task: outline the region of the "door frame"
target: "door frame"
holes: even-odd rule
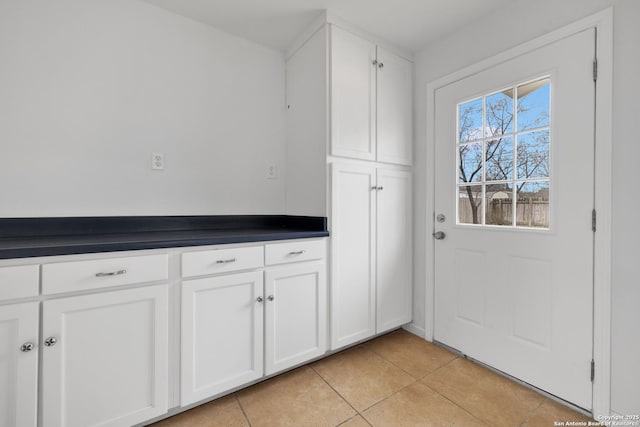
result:
[[[610,415],[611,337],[611,257],[612,161],[613,25],[613,8],[609,8],[457,71],[427,84],[426,93],[427,106],[426,165],[427,170],[426,203],[426,225],[424,238],[426,242],[425,283],[425,316],[424,334],[427,341],[434,341],[435,283],[435,245],[431,234],[435,228],[435,158],[435,98],[436,90],[462,79],[589,28],[596,28],[596,55],[598,60],[596,94],[596,114],[595,121],[598,125],[595,132],[595,207],[597,214],[597,230],[595,234],[594,247],[593,354],[596,370],[593,385],[593,417]]]

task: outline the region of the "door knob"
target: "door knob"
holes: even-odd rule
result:
[[[438,240],[442,240],[445,239],[446,235],[445,233],[441,231],[438,231],[433,233],[433,237]]]

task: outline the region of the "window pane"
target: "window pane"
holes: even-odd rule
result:
[[[482,98],[459,105],[459,122],[458,126],[459,142],[462,143],[470,141],[482,140]]]
[[[482,193],[482,185],[468,185],[459,187],[459,206],[458,210],[459,214],[459,223],[464,224],[482,224],[482,202],[483,198]]]
[[[512,184],[490,184],[486,186],[486,225],[500,225],[513,226],[513,197]]]
[[[503,137],[496,140],[487,141],[486,152],[486,181],[493,181],[508,180],[513,178],[513,154],[514,150],[513,145],[513,137]]]
[[[514,89],[510,89],[491,95],[486,98],[486,137],[492,137],[499,136],[504,134],[513,132],[513,109]]]
[[[459,182],[478,182],[482,180],[482,143],[477,143],[473,144],[459,145]]]
[[[517,183],[518,195],[516,209],[516,226],[543,228],[549,228],[550,207],[549,204],[549,181],[542,181],[540,182]]]
[[[546,78],[525,84],[517,87],[517,130],[519,131],[547,126],[549,125],[550,102],[550,79]]]
[[[518,135],[517,162],[517,169],[518,178],[540,178],[549,177],[550,139],[550,135],[549,130],[541,131]]]

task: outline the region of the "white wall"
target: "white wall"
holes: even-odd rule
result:
[[[613,242],[613,262],[612,399],[612,410],[621,414],[640,414],[640,364],[640,338],[637,331],[640,324],[640,288],[637,271],[640,236],[638,191],[636,182],[640,147],[637,128],[640,115],[640,85],[638,78],[640,59],[638,48],[640,41],[640,3],[636,0],[540,0],[533,2],[526,0],[516,0],[472,25],[461,28],[450,36],[431,44],[415,56],[415,128],[416,132],[415,203],[416,232],[415,251],[414,324],[423,325],[425,317],[424,295],[425,271],[425,248],[432,240],[425,238],[426,204],[427,185],[426,178],[426,84],[438,78],[610,6],[614,6],[614,92]]]
[[[29,216],[140,215],[251,213],[282,213],[284,209],[284,180],[265,180],[268,163],[278,164],[280,177],[284,172],[284,114],[285,78],[283,54],[134,0],[0,0],[0,217]],[[161,172],[151,170],[151,152],[165,152],[166,169]]]

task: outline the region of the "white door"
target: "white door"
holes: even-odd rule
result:
[[[377,334],[410,322],[412,317],[412,177],[411,172],[378,168],[377,173],[377,246],[376,262],[377,304]]]
[[[43,303],[42,390],[42,427],[129,426],[166,413],[168,396],[168,294],[166,285],[140,288],[50,300]]]
[[[182,283],[182,296],[181,329],[182,333],[181,374],[181,405],[187,405],[223,392],[261,377],[263,372],[263,272],[249,272],[187,281]]]
[[[378,46],[377,51],[377,68],[377,160],[381,162],[410,165],[412,161],[412,66],[411,62]]]
[[[0,426],[13,426],[36,427],[37,417],[37,387],[38,365],[38,345],[39,303],[35,302],[0,306]]]
[[[336,349],[375,335],[376,310],[375,293],[375,231],[376,217],[375,213],[376,187],[375,167],[368,165],[334,164],[332,165],[331,234],[331,349]]]
[[[340,156],[369,160],[375,160],[376,156],[375,120],[376,90],[376,45],[345,30],[332,26],[331,31],[331,155]]]
[[[526,54],[444,87],[436,91],[435,231],[445,233],[435,240],[435,339],[487,364],[584,408],[592,408],[590,369],[592,355],[592,270],[593,252],[592,209],[594,205],[594,85],[592,73],[595,39],[594,30],[588,30]]]
[[[268,269],[265,274],[265,373],[269,375],[319,356],[326,352],[326,291],[325,264],[321,262],[312,262],[278,268]]]

